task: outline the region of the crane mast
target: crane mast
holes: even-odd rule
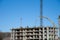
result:
[[[40,21],[40,25],[42,28],[43,24],[43,18],[42,20],[43,12],[43,7],[42,3],[43,5],[43,0],[40,0],[40,18],[41,16]]]

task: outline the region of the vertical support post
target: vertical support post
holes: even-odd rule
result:
[[[60,37],[60,15],[58,18],[59,30],[59,39]]]
[[[53,40],[55,40],[55,27],[53,27]]]
[[[10,33],[11,35],[10,40],[12,40],[12,32]]]
[[[43,28],[43,40],[44,40],[44,26]]]
[[[43,11],[42,7],[44,6],[42,6],[43,0],[40,0],[40,18],[41,16],[40,21],[40,25],[42,28],[43,24],[42,26],[43,22],[42,15],[43,15],[42,11]]]
[[[47,40],[49,40],[49,27],[47,27]]]

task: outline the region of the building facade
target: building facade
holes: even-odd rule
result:
[[[57,36],[58,31],[56,30],[59,30],[55,27],[36,27],[30,28],[26,27],[28,28],[15,28],[11,29],[11,40],[57,40],[58,34]]]

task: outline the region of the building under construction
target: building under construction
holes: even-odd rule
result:
[[[57,32],[59,32],[56,30],[59,30],[55,27],[56,28],[52,27],[35,27],[31,28],[27,27],[28,28],[20,28],[12,29],[11,36],[11,40],[57,40],[58,38]]]
[[[33,27],[32,28],[27,26],[26,28],[20,27],[22,28],[12,28],[11,31],[11,40],[58,40],[58,33],[57,35],[58,31],[58,28],[56,26],[49,18],[43,17],[42,12],[42,0],[40,2],[40,26],[38,28],[37,26]],[[49,26],[46,27],[42,25],[43,23],[43,19],[41,18],[45,18],[49,20],[53,25],[51,28],[51,26],[47,27]]]

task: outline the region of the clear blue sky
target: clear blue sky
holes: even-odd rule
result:
[[[11,28],[15,28],[20,27],[20,23],[21,23],[20,19],[22,16],[22,26],[24,26],[24,27],[28,25],[29,26],[35,26],[35,23],[38,27],[40,25],[39,22],[40,22],[38,17],[40,16],[40,0],[0,0],[0,31],[6,32],[10,31]],[[49,17],[53,22],[54,20],[55,24],[59,25],[56,23],[58,23],[58,19],[57,19],[60,14],[60,0],[44,0],[43,3],[43,15]],[[44,25],[50,25],[50,23],[51,22],[47,21],[45,19]],[[38,19],[36,23],[35,20],[37,19]],[[46,22],[50,22],[48,23]]]

